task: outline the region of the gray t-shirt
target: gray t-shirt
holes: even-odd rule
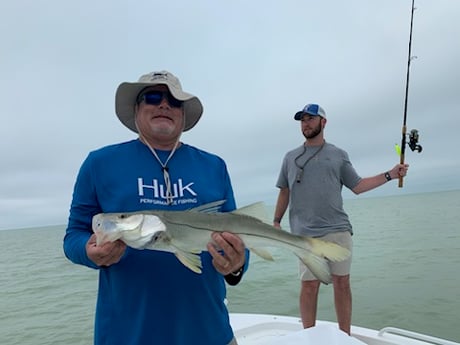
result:
[[[276,187],[290,189],[289,212],[290,228],[293,233],[307,236],[320,237],[330,233],[342,231],[353,231],[348,216],[343,209],[342,186],[352,189],[360,182],[361,178],[354,169],[345,151],[329,143],[325,143],[323,148],[317,153],[321,146],[312,147],[303,145],[287,153],[284,158]],[[301,173],[301,167],[303,167],[303,173]]]

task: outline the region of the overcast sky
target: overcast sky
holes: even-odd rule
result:
[[[322,0],[238,0],[158,1],[85,0],[73,1],[51,0],[17,0],[0,2],[0,110],[2,122],[0,129],[0,229],[66,224],[75,176],[88,152],[102,146],[131,139],[136,136],[117,120],[114,110],[114,92],[121,82],[137,80],[140,75],[152,71],[166,69],[178,76],[185,90],[198,96],[204,105],[203,117],[195,128],[183,135],[182,141],[220,155],[226,160],[239,206],[262,200],[274,205],[278,191],[275,185],[282,159],[286,152],[303,142],[299,124],[292,115],[308,103],[319,103],[327,112],[326,140],[346,150],[358,172],[364,177],[384,172],[399,161],[393,145],[400,143],[403,118],[411,5],[411,0]],[[382,196],[456,189],[460,188],[460,156],[457,150],[460,118],[460,0],[417,0],[413,31],[412,55],[416,56],[411,65],[407,125],[420,131],[421,154],[406,150],[406,161],[411,166],[402,190],[394,181],[360,197]],[[344,191],[344,198],[354,197],[350,191]]]

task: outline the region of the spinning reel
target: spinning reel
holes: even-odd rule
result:
[[[414,129],[412,129],[408,135],[409,137],[409,141],[408,145],[412,151],[416,151],[419,153],[423,152],[422,151],[422,146],[418,144],[419,140],[419,135],[418,130]]]

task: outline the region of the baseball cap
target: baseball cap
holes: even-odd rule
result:
[[[317,104],[307,104],[302,110],[297,112],[294,117],[295,120],[301,120],[304,115],[319,116],[326,118],[326,114],[323,108],[321,107]]]

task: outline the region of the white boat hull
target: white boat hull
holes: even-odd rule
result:
[[[444,345],[460,345],[460,343],[396,328],[389,327],[378,330],[374,330],[362,327],[352,326],[351,330],[352,336],[350,337],[343,332],[339,330],[336,323],[327,321],[317,321],[316,327],[304,330],[300,319],[296,317],[260,314],[230,313],[230,320],[239,345],[273,345],[277,344],[288,345],[326,345],[324,344],[333,345],[363,344],[370,345],[425,345],[429,344]]]

